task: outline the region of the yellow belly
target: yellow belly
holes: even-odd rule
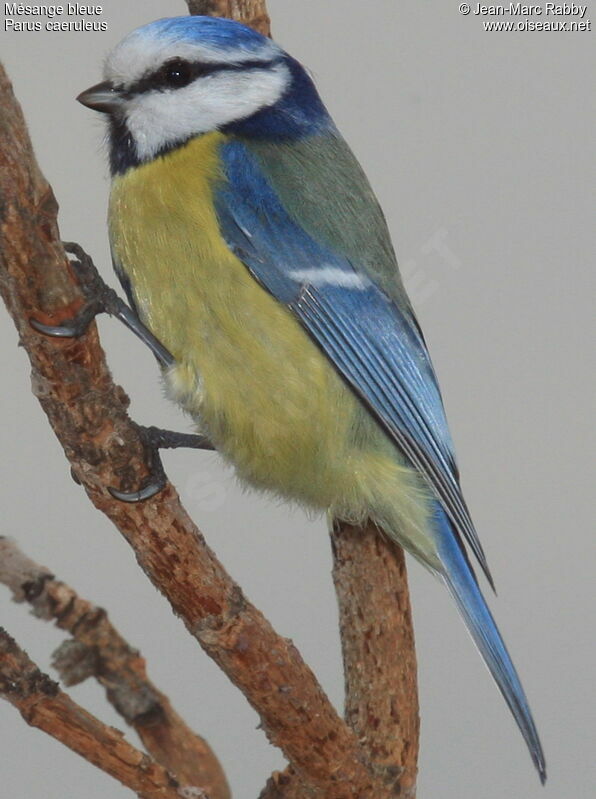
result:
[[[113,255],[131,281],[141,318],[176,359],[176,365],[165,375],[170,393],[197,421],[219,450],[233,462],[240,476],[252,484],[322,509],[327,508],[357,521],[371,513],[382,521],[399,505],[397,515],[423,527],[426,513],[420,502],[420,483],[409,469],[405,469],[380,430],[286,308],[261,288],[238,258],[230,252],[220,234],[211,198],[213,182],[221,178],[217,151],[224,135],[212,132],[163,157],[114,179],[110,201],[109,222]]]
[[[324,456],[348,438],[357,405],[340,380],[289,312],[256,283],[243,264],[230,252],[220,235],[211,199],[213,181],[219,178],[218,146],[223,135],[215,133],[199,138],[171,154],[114,179],[110,203],[110,235],[115,258],[131,280],[142,319],[175,357],[177,364],[166,376],[171,394],[197,419],[219,449],[233,460],[242,476],[254,483],[287,493],[287,485],[293,485],[296,496],[320,507],[331,503],[324,483],[335,482],[334,473],[320,481],[338,459]]]

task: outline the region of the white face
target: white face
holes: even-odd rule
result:
[[[219,50],[208,46],[132,33],[118,45],[107,58],[103,77],[125,93],[117,111],[122,115],[131,134],[140,160],[149,160],[161,150],[186,140],[190,137],[218,129],[227,124],[247,117],[266,107],[273,105],[282,97],[290,82],[289,70],[283,62],[272,63],[281,55],[281,51],[272,41],[267,41],[257,50]],[[176,60],[190,65],[235,66],[239,69],[216,70],[194,77],[188,84],[177,87],[151,81],[150,76],[156,76]],[[264,66],[251,66],[260,61]]]

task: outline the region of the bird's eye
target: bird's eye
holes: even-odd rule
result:
[[[186,86],[191,82],[193,75],[190,63],[181,59],[173,59],[165,64],[162,69],[162,77],[165,84],[170,87],[175,88],[180,88]]]

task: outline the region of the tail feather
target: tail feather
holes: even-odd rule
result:
[[[443,578],[481,654],[511,711],[525,740],[542,783],[546,782],[546,769],[543,751],[527,700],[517,673],[490,611],[480,590],[472,568],[461,543],[456,537],[442,508],[437,508],[438,553],[444,567]]]

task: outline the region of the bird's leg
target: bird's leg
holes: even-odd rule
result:
[[[107,313],[117,318],[142,341],[149,347],[162,367],[170,367],[175,361],[170,352],[155,338],[126,303],[119,297],[115,291],[104,282],[92,260],[78,244],[71,242],[64,242],[64,249],[76,258],[70,262],[77,277],[86,300],[86,304],[74,318],[59,326],[46,325],[33,318],[29,319],[31,326],[42,334],[55,337],[80,337],[94,318],[101,313]]]
[[[76,338],[82,336],[91,322],[99,313],[106,313],[117,318],[143,342],[149,347],[162,367],[167,368],[174,364],[174,357],[143,324],[133,311],[101,277],[90,256],[76,243],[64,242],[65,250],[76,257],[71,263],[87,302],[75,317],[60,326],[46,325],[33,318],[29,320],[32,327],[42,334],[54,337]],[[108,489],[114,498],[129,503],[139,502],[153,497],[165,487],[166,477],[158,449],[186,447],[207,450],[216,449],[205,436],[173,432],[154,427],[136,426],[150,456],[151,476],[148,484],[134,492],[123,492],[113,488]]]
[[[149,482],[137,491],[129,492],[123,492],[111,487],[107,489],[115,499],[129,503],[136,503],[149,499],[162,491],[166,484],[167,480],[158,449],[186,447],[208,450],[215,450],[208,438],[200,435],[180,433],[161,429],[156,427],[145,427],[136,425],[140,435],[150,456],[150,468],[151,474]]]

